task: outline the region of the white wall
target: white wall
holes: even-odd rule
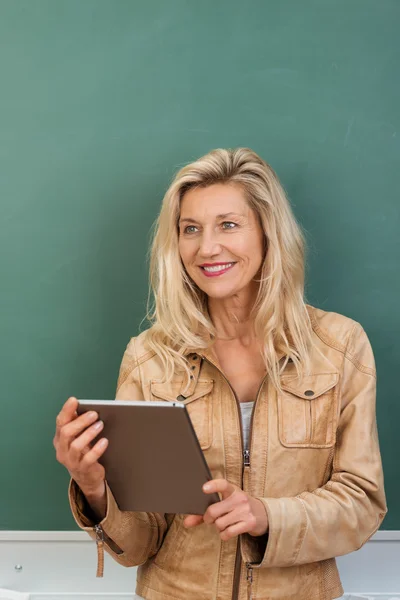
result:
[[[136,568],[127,569],[117,564],[106,553],[104,578],[96,580],[96,552],[95,543],[83,532],[0,532],[0,588],[31,592],[31,600],[76,600],[92,598],[110,600],[132,599],[135,586]],[[380,531],[359,551],[338,559],[339,569],[348,600],[356,594],[380,600],[400,600],[400,531]]]

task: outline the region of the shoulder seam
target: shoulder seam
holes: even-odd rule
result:
[[[136,357],[136,343],[135,338],[130,338],[133,343],[134,354],[130,358],[127,365],[125,366],[118,379],[117,386],[117,391],[118,391],[135,369],[139,367],[139,375],[140,381],[142,384],[142,376],[140,366],[142,363],[149,359],[156,354],[154,351],[148,351],[139,358]]]
[[[156,355],[155,351],[151,350],[148,351],[140,357],[136,359],[137,365],[138,366],[139,366],[149,359]]]
[[[141,359],[136,358],[136,364],[135,368],[138,368],[139,374],[139,379],[141,386],[142,384],[142,374],[140,366],[142,364],[143,360],[140,360],[145,357],[141,357]],[[135,336],[132,340],[133,342],[134,352],[134,356],[137,357],[136,344],[136,340]]]
[[[376,370],[370,367],[363,365],[353,354],[348,351],[348,346],[355,330],[358,325],[362,326],[356,321],[349,336],[344,357],[351,361],[358,370],[362,372],[370,375],[376,378]]]
[[[358,324],[358,321],[353,321],[353,326],[349,335],[346,346],[335,340],[324,330],[319,325],[314,314],[314,310],[311,311],[311,320],[313,328],[317,336],[325,343],[331,347],[341,352],[344,356],[344,357],[351,361],[358,370],[365,373],[376,377],[376,370],[362,364],[353,354],[348,351],[348,346],[351,338]]]
[[[346,348],[344,345],[330,337],[328,333],[320,327],[315,317],[314,310],[311,313],[311,320],[313,328],[316,334],[323,342],[332,347],[345,354]]]

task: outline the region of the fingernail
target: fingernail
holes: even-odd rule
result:
[[[102,428],[104,424],[103,421],[98,421],[92,426],[97,430]]]
[[[203,490],[205,491],[209,491],[213,488],[212,487],[211,485],[206,483],[206,484],[203,485]]]

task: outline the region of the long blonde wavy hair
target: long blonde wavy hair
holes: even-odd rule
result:
[[[257,338],[261,341],[263,358],[268,376],[277,390],[281,390],[280,375],[290,359],[294,364],[298,377],[310,372],[310,349],[312,345],[312,329],[304,297],[305,238],[296,220],[284,191],[273,169],[250,148],[216,149],[182,168],[178,171],[164,197],[159,215],[155,222],[150,249],[150,285],[147,314],[151,326],[146,333],[146,343],[161,359],[165,374],[165,381],[169,382],[177,371],[186,374],[188,386],[190,381],[190,371],[185,354],[210,347],[215,339],[216,332],[208,310],[207,296],[188,275],[181,259],[178,246],[180,205],[185,192],[195,187],[205,187],[218,183],[236,184],[241,187],[250,206],[258,217],[265,236],[266,257],[262,264],[258,292],[251,313]],[[281,364],[278,355],[286,358]]]

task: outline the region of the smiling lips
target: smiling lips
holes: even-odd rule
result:
[[[226,272],[232,268],[236,263],[235,262],[232,262],[228,263],[222,263],[214,265],[202,266],[200,267],[202,270],[205,276],[209,277],[213,277],[218,276]]]

